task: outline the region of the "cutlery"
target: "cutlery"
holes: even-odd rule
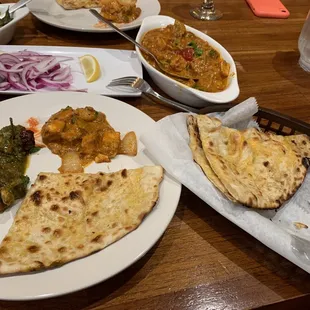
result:
[[[168,105],[181,111],[199,114],[206,114],[216,112],[224,112],[231,111],[227,115],[231,114],[235,112],[237,108],[245,104],[250,104],[256,106],[256,99],[252,97],[236,105],[231,103],[225,104],[213,104],[211,103],[207,106],[203,108],[194,108],[172,100],[164,97],[156,92],[151,87],[146,81],[141,78],[132,76],[127,76],[129,77],[125,77],[114,79],[107,85],[107,87],[125,89],[123,88],[133,91],[141,91],[143,94],[150,95],[162,101]],[[223,118],[224,123],[231,117]],[[258,110],[263,111],[267,111],[266,109],[258,108]],[[252,110],[251,116],[254,112]],[[229,110],[233,108],[233,110]]]
[[[168,105],[178,109],[179,110],[187,112],[199,113],[199,109],[198,109],[184,105],[180,103],[169,99],[162,96],[152,89],[150,85],[144,80],[142,78],[136,77],[122,77],[124,78],[120,78],[112,80],[107,86],[107,87],[111,87],[128,88],[134,90],[140,90],[142,93],[153,96],[160,100],[164,102]]]
[[[142,50],[153,58],[160,69],[168,74],[168,75],[177,77],[179,78],[188,80],[189,79],[194,79],[196,78],[186,76],[182,76],[172,72],[168,71],[164,64],[160,62],[155,55],[146,48],[136,41],[129,36],[124,32],[117,27],[111,22],[102,16],[94,9],[90,9],[89,11],[98,19],[108,25],[121,35],[124,37],[136,46]]]
[[[11,14],[20,8],[32,1],[33,0],[21,0],[11,6],[9,8],[9,13]]]

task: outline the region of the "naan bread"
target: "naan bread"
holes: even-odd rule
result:
[[[68,10],[84,8],[94,8],[101,7],[101,1],[103,0],[56,0],[58,4],[62,6],[63,8]]]
[[[105,174],[64,174],[40,173],[35,183],[29,191],[16,216],[13,224],[0,246],[0,274],[27,272],[59,266],[102,249],[121,238],[138,227],[146,215],[150,213],[158,200],[159,192],[159,185],[163,177],[163,169],[159,166],[151,166],[132,170],[123,170],[115,173]]]
[[[194,161],[199,165],[205,174],[212,183],[229,199],[234,201],[234,199],[229,193],[223,184],[214,172],[211,167],[204,153],[201,142],[196,119],[194,116],[190,115],[187,120],[187,124],[189,135],[189,146],[192,152]]]
[[[254,128],[241,131],[222,126],[220,121],[215,118],[211,118],[206,115],[197,115],[197,122],[203,149],[206,157],[212,169],[229,193],[239,202],[250,207],[262,209],[274,209],[279,207],[294,194],[302,183],[306,174],[307,166],[302,154],[298,153],[292,145],[291,138],[279,136],[261,132]]]
[[[305,158],[310,158],[310,139],[307,135],[301,134],[300,135],[296,135],[286,136],[283,137],[286,142],[288,142],[293,149],[301,156]],[[277,137],[281,137],[283,136],[274,136]]]

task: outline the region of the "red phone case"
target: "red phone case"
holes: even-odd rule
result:
[[[259,17],[280,18],[288,18],[290,14],[286,7],[282,4],[280,0],[246,0],[251,9],[255,15]]]

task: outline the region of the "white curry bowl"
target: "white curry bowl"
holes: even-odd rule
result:
[[[7,24],[2,27],[0,27],[0,45],[4,45],[8,43],[12,40],[15,30],[17,22],[27,16],[29,12],[29,10],[27,7],[23,7],[14,12],[11,16],[13,19]],[[0,4],[0,19],[4,16],[6,11],[8,7],[14,4],[15,3],[10,3],[6,4]]]
[[[198,37],[209,43],[214,48],[217,50],[225,61],[230,64],[230,73],[226,89],[222,91],[214,93],[202,91],[189,87],[173,79],[162,73],[149,64],[142,55],[139,48],[135,47],[139,58],[142,63],[157,86],[158,86],[171,97],[178,101],[190,106],[197,107],[203,107],[209,105],[210,103],[221,104],[227,103],[232,101],[238,97],[240,91],[239,90],[236,67],[233,59],[226,49],[216,41],[207,35],[189,26],[185,25],[187,31],[191,32]],[[136,40],[140,44],[144,35],[149,31],[158,28],[162,28],[174,23],[175,19],[171,18],[172,17],[158,15],[145,18],[137,35]]]

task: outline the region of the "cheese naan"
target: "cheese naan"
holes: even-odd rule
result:
[[[101,173],[95,174],[64,174],[40,173],[35,183],[31,188],[21,206],[8,233],[0,245],[0,274],[27,272],[59,266],[102,249],[121,238],[138,227],[145,216],[149,214],[157,202],[159,195],[159,185],[163,177],[163,169],[159,165],[130,170],[123,170],[118,172],[106,174]]]
[[[83,8],[94,8],[101,7],[101,4],[102,0],[56,0],[58,4],[62,6],[64,9],[71,10]]]
[[[305,155],[309,153],[309,139],[304,136],[291,136],[287,137],[261,132],[254,128],[241,131],[222,126],[221,122],[215,118],[211,118],[206,115],[197,115],[197,123],[200,137],[204,153],[213,171],[229,193],[237,201],[247,206],[262,209],[274,209],[279,207],[294,194],[302,183],[306,174],[308,165],[304,159]],[[304,147],[303,151],[298,151],[301,143]]]

